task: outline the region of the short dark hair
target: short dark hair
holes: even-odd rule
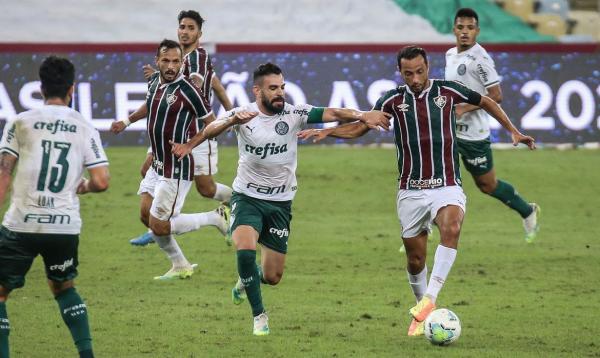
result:
[[[183,55],[183,51],[179,43],[173,40],[166,39],[162,40],[157,49],[156,57],[160,57],[160,53],[163,48],[168,49],[166,50],[175,48],[179,50],[180,54]]]
[[[474,9],[470,8],[461,8],[457,10],[454,20],[455,24],[457,19],[462,17],[469,18],[473,18],[476,20],[477,26],[479,26],[479,22],[478,15]]]
[[[183,18],[190,18],[196,22],[199,29],[200,31],[202,28],[202,26],[205,21],[197,11],[193,10],[183,10],[179,13],[178,18],[178,22],[180,23]]]
[[[428,63],[427,54],[425,50],[422,48],[418,46],[406,46],[399,51],[397,55],[397,63],[399,68],[401,68],[401,59],[405,59],[410,60],[415,58],[419,56],[423,56],[426,66]]]
[[[282,70],[276,65],[270,62],[262,64],[261,64],[254,70],[253,75],[253,82],[256,84],[258,80],[259,80],[263,77],[268,75],[273,74],[277,75],[282,74]]]
[[[41,89],[45,98],[50,98],[54,97],[63,98],[67,96],[68,91],[74,83],[75,71],[74,66],[68,59],[52,55],[44,59],[39,69],[39,75],[41,82]]]

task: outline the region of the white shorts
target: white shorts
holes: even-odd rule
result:
[[[450,205],[459,206],[465,214],[466,210],[466,197],[460,186],[448,186],[434,189],[410,190],[399,189],[397,196],[397,209],[398,217],[402,227],[402,238],[409,238],[416,237],[423,231],[431,232],[431,226],[439,210],[444,207]]]
[[[218,170],[217,166],[218,162],[218,143],[216,140],[212,139],[203,142],[192,150],[192,153],[194,161],[194,176],[203,175],[215,175]]]
[[[164,178],[158,175],[155,170],[151,167],[147,172],[139,187],[138,194],[147,193],[153,197],[153,201],[150,210],[150,214],[160,220],[166,221],[179,214],[184,204],[185,198],[192,185],[192,181],[177,179]]]

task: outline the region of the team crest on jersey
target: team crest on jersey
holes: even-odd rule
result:
[[[466,73],[466,65],[464,64],[460,64],[457,69],[457,73],[462,76],[463,75]]]
[[[176,102],[177,98],[177,96],[173,94],[168,94],[167,97],[167,103],[170,105],[174,104]]]
[[[446,101],[446,96],[439,96],[434,98],[434,103],[441,109],[445,106],[447,99]]]
[[[276,124],[275,129],[276,133],[280,135],[284,135],[288,133],[289,129],[289,125],[285,122],[281,121]]]

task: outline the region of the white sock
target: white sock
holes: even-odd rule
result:
[[[231,199],[232,193],[232,188],[226,185],[220,183],[216,183],[216,190],[213,199],[221,202],[225,202],[229,203]]]
[[[217,212],[213,211],[201,213],[191,214],[180,214],[170,219],[171,227],[171,233],[178,235],[188,232],[197,230],[204,226],[215,226],[219,224],[220,216]]]
[[[162,236],[158,236],[154,235],[154,240],[161,249],[166,253],[168,257],[171,261],[174,267],[185,267],[190,265],[190,264],[183,254],[175,239],[172,235]]]
[[[426,264],[421,272],[415,275],[411,274],[407,271],[407,275],[411,288],[418,304],[419,300],[420,301],[427,290],[427,275],[428,271]]]
[[[438,245],[436,251],[434,258],[434,263],[428,286],[427,285],[426,295],[428,296],[435,302],[440,291],[443,286],[457,255],[457,250],[440,245]]]

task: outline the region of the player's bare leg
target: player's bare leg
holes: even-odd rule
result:
[[[418,236],[409,238],[403,238],[404,246],[406,251],[407,263],[407,276],[412,290],[418,303],[423,297],[427,289],[427,268],[426,263],[428,231],[422,231]],[[409,326],[408,333],[409,336],[419,336],[424,334],[424,322],[413,319]]]
[[[150,209],[152,204],[153,198],[149,193],[142,193],[140,196],[140,219],[145,226],[149,228],[150,226],[149,220],[150,213]],[[138,246],[145,246],[150,243],[154,243],[151,230],[148,230],[147,232],[137,237],[130,240],[130,244]]]

